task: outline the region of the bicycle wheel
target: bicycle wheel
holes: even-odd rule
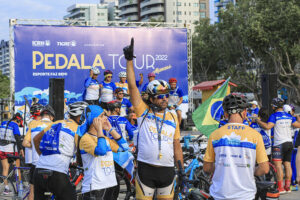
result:
[[[18,194],[17,193],[16,189],[14,185],[11,181],[12,180],[5,178],[7,177],[1,176],[0,177],[0,199],[4,199],[6,197],[14,197]],[[5,189],[4,179],[5,181],[6,179],[8,184],[9,190],[12,192],[8,194],[5,194],[3,193]]]
[[[129,178],[126,176],[124,171],[116,171],[117,183],[118,181],[118,186],[115,192],[118,193],[118,196],[120,199],[129,200],[132,195],[133,197],[133,194],[131,184]]]

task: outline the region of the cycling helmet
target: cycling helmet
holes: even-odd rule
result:
[[[55,116],[55,112],[53,108],[48,104],[46,106],[45,105],[41,111],[41,115],[45,114],[49,114],[53,116],[54,118]]]
[[[296,109],[294,105],[293,104],[289,104],[290,108],[291,106],[292,111],[295,111]]]
[[[289,113],[293,110],[292,109],[291,106],[286,104],[286,105],[283,106],[283,108],[284,112]]]
[[[170,78],[169,80],[169,84],[173,83],[177,83],[177,79],[175,78]]]
[[[271,106],[275,107],[276,108],[282,108],[284,104],[284,100],[280,98],[276,97],[278,98],[273,98],[271,102]]]
[[[119,72],[118,76],[120,77],[118,78],[126,78],[126,72],[124,71],[120,72]]]
[[[148,78],[153,77],[155,77],[156,76],[154,72],[150,72],[149,74],[148,72]]]
[[[84,110],[89,104],[85,102],[81,101],[77,102],[76,102],[68,105],[68,113],[72,116],[78,116],[82,114]]]
[[[113,74],[112,71],[108,70],[104,71],[104,76],[105,76],[109,74]]]
[[[117,100],[113,100],[113,101],[108,102],[107,106],[109,111],[112,111],[116,108],[121,108],[121,102]]]
[[[18,126],[23,127],[23,118],[21,114],[20,113],[16,113],[16,115],[15,113],[12,119],[12,120],[16,120],[17,123],[20,123],[20,125]]]
[[[225,112],[226,112],[229,114],[233,114],[240,113],[245,109],[249,107],[249,102],[248,104],[247,99],[244,95],[236,93],[231,93],[225,97],[223,101],[222,106]]]
[[[154,80],[150,82],[149,83],[147,87],[146,92],[150,95],[151,95],[168,94],[170,91],[170,87],[169,85],[166,81],[162,80]]]
[[[43,105],[39,104],[40,103],[37,103],[33,104],[30,108],[30,114],[33,115],[39,116],[40,115],[40,111],[43,109]]]
[[[91,67],[91,69],[93,72],[93,74],[98,75],[100,74],[100,70],[96,67]]]

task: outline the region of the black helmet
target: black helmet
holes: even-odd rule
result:
[[[271,106],[275,107],[276,108],[282,108],[284,104],[284,100],[280,98],[276,97],[278,98],[273,98],[271,102]]]
[[[18,125],[21,127],[23,127],[23,118],[21,114],[20,113],[16,113],[15,115],[14,113],[12,120],[17,120],[15,121],[20,124]]]
[[[116,108],[121,108],[121,102],[117,100],[113,100],[113,101],[108,102],[107,106],[109,111],[112,111]]]
[[[40,115],[40,111],[42,110],[44,106],[42,104],[36,103],[34,104],[30,107],[30,114],[33,115]]]
[[[44,107],[41,111],[41,115],[45,114],[49,114],[53,116],[54,118],[55,116],[55,112],[53,108],[48,104],[45,106]]]
[[[225,112],[229,113],[230,114],[234,114],[242,112],[243,110],[248,108],[251,105],[247,102],[247,98],[244,95],[236,93],[231,93],[225,97],[223,101],[222,106]]]

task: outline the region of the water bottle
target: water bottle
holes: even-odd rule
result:
[[[19,186],[18,197],[23,198],[23,185],[22,181],[20,181]]]

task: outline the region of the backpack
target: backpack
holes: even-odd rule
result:
[[[59,134],[63,124],[59,123],[51,126],[51,127],[43,136],[39,146],[40,150],[42,153],[42,155],[47,155],[60,154],[59,147]]]

